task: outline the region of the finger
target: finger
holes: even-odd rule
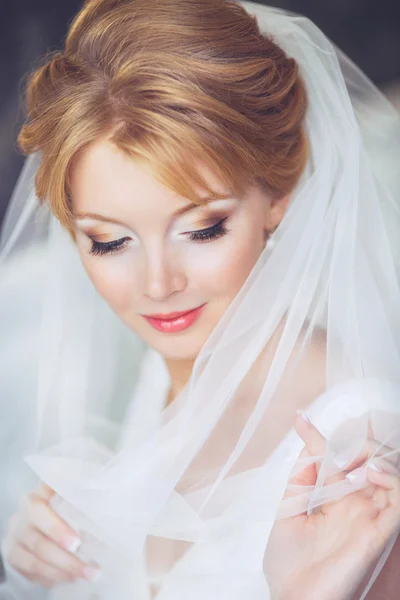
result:
[[[41,560],[56,568],[66,572],[73,577],[83,577],[87,578],[86,565],[70,552],[61,548],[51,540],[41,533],[38,529],[32,527],[24,531],[24,539],[19,540],[28,550]]]
[[[47,586],[69,581],[73,579],[69,574],[49,564],[37,557],[25,547],[20,544],[16,544],[13,548],[8,557],[9,564],[16,570],[31,581],[37,581]]]
[[[372,420],[371,418],[368,419],[367,428],[367,437],[371,439],[375,439],[375,433],[373,429]]]
[[[376,472],[382,472],[394,475],[400,478],[400,470],[390,462],[387,458],[374,457],[372,461],[371,459],[367,465],[367,466]]]
[[[384,472],[395,476],[400,477],[400,472],[392,463],[382,458],[378,458],[380,459],[375,459],[368,464],[357,468],[351,471],[346,474],[346,478],[352,483],[356,484],[365,483],[369,477],[371,471],[372,476],[378,472]]]
[[[380,458],[366,465],[357,468],[346,474],[346,478],[354,487],[354,491],[357,487],[367,498],[374,498],[374,503],[380,511],[388,505],[387,490],[381,488],[374,483],[369,476],[371,469],[373,474],[377,472],[376,468],[383,472],[389,473],[397,477],[400,477],[400,471],[387,460]]]
[[[377,489],[386,490],[388,502],[386,506],[379,514],[376,521],[377,526],[386,539],[389,539],[392,534],[399,530],[400,524],[400,476],[382,471],[378,471],[374,468],[370,466],[367,471],[367,475],[370,482],[377,486]]]
[[[368,480],[370,484],[367,489],[371,489],[372,493],[370,496],[371,498],[372,496],[374,504],[379,511],[381,511],[386,508],[390,504],[390,500],[388,497],[388,492],[384,487],[373,484],[369,479],[367,474]],[[372,468],[377,467],[386,473],[390,473],[400,478],[400,472],[392,463],[385,459],[374,459],[372,463]]]
[[[369,459],[375,459],[375,457],[381,457],[390,462],[394,467],[399,468],[400,464],[400,459],[399,448],[395,449],[389,446],[388,446],[374,440],[369,442],[372,444],[371,449],[374,452],[370,452]]]
[[[55,495],[55,491],[46,484],[44,482],[40,482],[40,483],[36,491],[36,495],[45,500],[49,501]]]
[[[30,525],[42,532],[48,538],[58,545],[73,553],[77,551],[81,543],[78,535],[49,505],[49,504],[40,497],[32,493],[28,501],[28,516]]]
[[[400,472],[391,465],[385,464],[385,470],[380,466],[378,466],[378,461],[375,462],[370,464],[367,470],[367,476],[369,480],[372,483],[389,491],[390,493],[393,492],[396,499],[398,493],[398,507],[400,513]],[[390,471],[386,470],[386,469],[390,469]]]
[[[347,470],[352,470],[359,466],[364,462],[376,456],[383,456],[392,463],[395,467],[399,467],[400,463],[400,458],[399,451],[376,440],[371,418],[368,419],[367,434],[367,443],[358,457],[354,458],[356,459],[346,466]]]
[[[381,457],[391,463],[394,467],[398,467],[399,456],[399,452],[388,446],[386,446],[375,440],[369,439],[360,453],[349,463],[338,465],[348,471],[352,471],[367,461],[373,459],[374,461]]]
[[[323,456],[326,451],[326,439],[311,422],[305,412],[300,410],[296,414],[294,425],[295,430],[305,443],[310,456]]]
[[[296,486],[306,486],[315,485],[318,476],[319,466],[317,459],[323,456],[325,452],[326,440],[309,420],[304,411],[298,410],[294,422],[294,427],[300,438],[306,443],[300,454],[289,478],[288,484]],[[285,498],[298,494],[294,491],[293,493],[288,487],[285,492]]]

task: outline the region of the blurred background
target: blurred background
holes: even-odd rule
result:
[[[39,62],[44,53],[58,49],[61,45],[69,23],[82,4],[83,0],[0,0],[1,17],[0,28],[0,223],[24,159],[18,150],[16,140],[19,128],[24,119],[24,104],[23,100],[24,78]],[[272,0],[258,3],[273,5],[306,15],[314,21],[389,97],[400,109],[400,0]]]

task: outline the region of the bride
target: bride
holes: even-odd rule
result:
[[[72,23],[62,52],[56,53],[30,77],[27,90],[28,118],[19,135],[19,145],[29,157],[12,199],[2,235],[0,307],[6,336],[1,343],[2,385],[7,422],[3,484],[8,496],[3,502],[5,582],[0,588],[0,597],[24,599],[203,600],[353,600],[397,597],[400,518],[400,401],[400,347],[398,245],[399,206],[396,161],[400,129],[399,116],[372,85],[307,19],[249,2],[230,0],[88,0]],[[37,476],[37,487],[24,469],[23,457]]]

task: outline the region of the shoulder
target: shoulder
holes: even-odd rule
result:
[[[260,424],[263,437],[268,439],[268,447],[271,452],[290,430],[293,426],[297,410],[304,410],[326,391],[326,366],[327,362],[326,343],[326,332],[320,328],[314,328],[311,334],[306,328],[302,329],[295,342],[291,346],[285,335],[284,324],[281,324],[247,374],[238,391],[241,401],[240,406],[241,410],[247,418],[261,400],[264,406]]]
[[[293,343],[286,337],[285,323],[281,323],[253,367],[253,375],[260,389],[264,385],[268,377],[279,380],[273,395],[279,401],[284,398],[286,405],[293,412],[299,409],[304,409],[320,395],[326,391],[327,357],[327,344],[326,331],[319,327],[314,327],[311,332],[305,325]]]

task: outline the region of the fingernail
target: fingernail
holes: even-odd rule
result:
[[[349,463],[349,460],[350,459],[339,456],[338,456],[333,459],[333,462],[337,468],[338,467],[340,470],[344,470],[345,468]]]
[[[345,470],[346,467],[352,462],[354,458],[352,454],[352,453],[347,450],[338,453],[333,459],[333,463],[341,470]]]
[[[93,582],[97,582],[101,577],[101,571],[98,567],[90,566],[85,566],[83,570],[83,574],[85,578],[85,579],[89,580]]]
[[[383,470],[374,463],[372,462],[371,464],[370,462],[368,466],[372,469],[378,472],[383,472]]]
[[[346,474],[346,479],[347,479],[352,483],[360,483],[364,480],[366,479],[366,475],[364,467],[360,467]]]
[[[78,538],[74,536],[72,537],[70,536],[66,538],[65,545],[66,549],[70,552],[74,554],[75,554],[81,545],[81,540]]]
[[[299,415],[309,424],[311,424],[311,422],[308,416],[305,411],[299,409],[296,411],[298,415]]]

